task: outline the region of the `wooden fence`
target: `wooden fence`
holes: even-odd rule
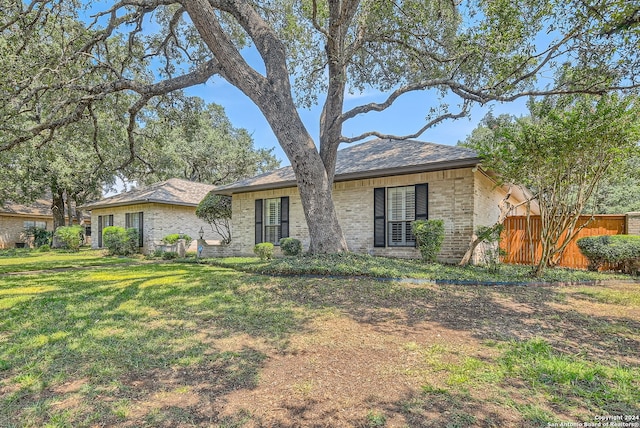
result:
[[[539,238],[541,223],[540,216],[531,216],[530,221],[532,232],[534,253],[536,258],[532,260],[531,247],[527,229],[527,216],[513,216],[507,218],[504,224],[505,228],[502,234],[501,247],[506,253],[503,262],[513,264],[533,264],[533,260],[538,261],[541,255],[541,246]],[[589,222],[579,233],[573,241],[569,243],[558,266],[573,268],[584,268],[588,267],[588,261],[581,253],[576,243],[578,239],[586,236],[603,235],[613,235],[626,233],[626,215],[596,215],[589,223],[591,216],[581,216],[578,222],[578,226]]]

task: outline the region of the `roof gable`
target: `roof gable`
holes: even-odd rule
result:
[[[217,186],[174,178],[165,181],[157,183],[141,189],[136,189],[103,199],[93,203],[87,204],[82,208],[91,210],[98,208],[120,206],[144,203],[156,203],[176,205],[197,206],[202,199],[212,190]]]
[[[335,181],[343,181],[352,179],[369,178],[407,173],[456,168],[480,164],[480,159],[475,151],[463,147],[444,145],[413,140],[388,140],[378,139],[345,148],[338,151],[336,164]],[[216,192],[228,194],[238,192],[295,186],[295,175],[292,167],[288,166],[228,185],[216,188]]]

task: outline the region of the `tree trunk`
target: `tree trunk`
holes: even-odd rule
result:
[[[312,139],[306,130],[295,109],[292,100],[282,100],[288,108],[281,108],[281,104],[273,104],[266,102],[261,108],[289,159],[295,172],[297,184],[309,232],[310,240],[309,252],[315,254],[335,253],[349,251],[337,217],[332,197],[333,182],[329,177],[321,158]]]
[[[340,227],[332,198],[333,174],[328,174],[313,140],[307,131],[298,114],[292,95],[287,65],[285,48],[278,36],[250,5],[242,1],[230,0],[225,3],[225,9],[235,17],[252,39],[265,64],[266,76],[256,71],[247,64],[223,30],[215,10],[207,0],[189,0],[183,4],[199,33],[217,60],[222,76],[249,97],[262,112],[288,158],[294,171],[310,236],[310,253],[334,253],[348,250],[344,236]]]
[[[527,201],[514,205],[509,202],[511,195],[511,188],[510,186],[505,196],[499,204],[499,208],[500,212],[499,216],[494,226],[503,224],[510,212],[514,209],[528,202]],[[466,266],[470,263],[476,248],[482,242],[482,238],[478,236],[474,233],[471,240],[470,244],[465,254],[459,264],[459,266]]]
[[[63,190],[54,185],[51,190],[52,190],[52,205],[53,225],[53,229],[54,233],[58,227],[65,226],[65,213],[64,194]],[[51,244],[55,248],[59,248],[62,244],[55,238],[55,234]]]

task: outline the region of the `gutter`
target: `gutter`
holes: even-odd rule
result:
[[[199,206],[197,204],[182,202],[172,202],[163,200],[149,199],[142,200],[130,201],[107,203],[102,204],[99,202],[84,205],[78,208],[90,211],[96,209],[110,208],[140,204],[153,203],[161,204],[166,205],[173,205],[195,207]]]
[[[434,163],[393,168],[382,169],[371,171],[361,171],[341,174],[335,176],[334,183],[361,179],[367,179],[426,172],[440,171],[465,168],[478,166],[481,162],[480,157],[459,160],[438,162]],[[226,195],[230,196],[236,193],[244,193],[258,191],[279,189],[293,187],[297,187],[297,182],[294,180],[283,181],[238,187],[231,187],[213,190],[214,194]]]

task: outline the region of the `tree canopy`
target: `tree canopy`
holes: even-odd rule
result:
[[[214,104],[205,105],[204,101],[197,97],[182,97],[169,103],[159,103],[144,121],[144,127],[139,130],[141,143],[137,151],[146,162],[133,165],[134,169],[129,172],[129,177],[143,183],[151,183],[175,177],[200,182],[218,185],[226,184],[277,168],[280,162],[271,154],[272,150],[254,148],[254,142],[247,130],[233,127],[221,106]]]
[[[504,0],[455,2],[442,0],[319,0],[254,2],[250,0],[123,0],[113,4],[67,0],[0,0],[0,64],[3,82],[0,102],[1,150],[8,150],[32,139],[44,144],[68,124],[90,117],[94,106],[125,95],[133,98],[125,111],[130,154],[137,157],[136,119],[150,99],[200,84],[217,75],[242,91],[262,112],[294,168],[311,239],[311,252],[333,252],[347,249],[331,198],[337,149],[341,143],[360,141],[371,136],[390,137],[383,128],[348,137],[341,132],[345,123],[359,116],[388,109],[405,94],[418,91],[424,94],[425,123],[407,125],[406,138],[415,137],[440,121],[466,116],[472,104],[513,100],[523,96],[568,93],[604,93],[611,90],[636,89],[640,83],[640,58],[637,54],[639,26],[625,24],[625,18],[636,16],[626,0]],[[318,147],[301,120],[296,108],[322,102]],[[345,97],[348,92],[379,91],[382,100],[345,109]],[[256,63],[247,58],[256,52],[262,62]],[[542,74],[556,78],[540,80]]]

